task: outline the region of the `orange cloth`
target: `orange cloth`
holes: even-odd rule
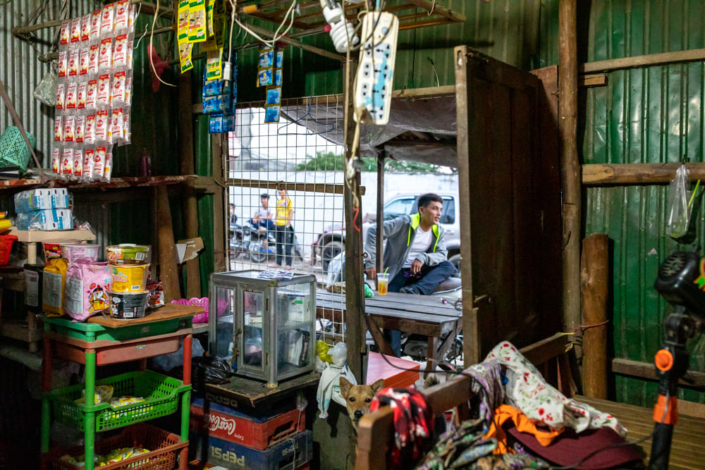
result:
[[[563,432],[563,429],[557,430],[553,430],[549,428],[539,428],[523,413],[519,410],[509,405],[502,405],[496,409],[493,421],[488,432],[483,438],[496,438],[500,443],[493,453],[496,454],[515,453],[512,449],[507,446],[507,438],[502,426],[507,420],[511,419],[514,423],[518,431],[532,434],[542,446],[547,446],[551,444],[553,440]]]

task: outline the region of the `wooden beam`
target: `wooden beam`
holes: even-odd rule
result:
[[[12,29],[12,34],[16,36],[30,33],[36,31],[48,28],[59,27],[61,26],[62,22],[61,20],[51,20],[48,21],[28,26],[19,26]]]
[[[604,72],[639,67],[643,67],[705,60],[705,49],[696,49],[684,51],[662,53],[599,61],[585,63],[580,66],[580,72],[585,73]]]
[[[636,361],[625,359],[613,359],[611,368],[613,373],[624,375],[632,376],[654,381],[658,380],[656,376],[655,366],[651,363]],[[686,378],[692,382],[687,382],[682,379],[679,382],[679,386],[694,388],[705,388],[705,372],[687,371]]]
[[[582,166],[582,183],[587,186],[621,185],[642,184],[662,184],[669,183],[675,176],[676,171],[682,163],[657,163],[653,164],[587,164]],[[686,163],[689,173],[689,177],[692,182],[700,179],[705,179],[705,163]]]
[[[598,87],[607,85],[607,76],[604,74],[590,74],[588,75],[580,75],[578,79],[578,87]]]
[[[564,328],[571,331],[580,325],[580,249],[581,227],[581,182],[577,143],[578,75],[577,50],[577,0],[560,0],[559,5],[559,130],[561,137],[561,185],[563,193],[563,260],[562,264],[563,280],[563,310]]]
[[[451,10],[440,5],[440,2],[431,1],[427,0],[408,0],[408,2],[414,5],[434,14],[442,16],[453,22],[465,22],[467,18],[465,15],[455,12]]]
[[[342,62],[346,60],[345,56],[338,54],[319,48],[305,44],[290,37],[284,36],[279,41],[302,49],[324,57]],[[274,32],[265,29],[251,24],[249,24],[248,28],[257,33],[272,38],[276,35]]]
[[[547,363],[552,359],[558,357],[566,352],[566,347],[568,343],[568,337],[562,333],[558,333],[553,336],[532,344],[521,349],[520,351],[530,363],[538,366]]]
[[[284,186],[289,191],[297,191],[312,192],[332,194],[344,194],[344,184],[338,184],[306,183],[279,181],[252,180],[244,179],[235,179],[231,178],[226,181],[229,186],[244,187],[250,187],[266,189],[276,189],[280,186]],[[360,190],[363,196],[365,193],[365,187],[361,185]]]
[[[217,187],[222,190],[214,193],[213,200],[214,240],[214,272],[223,272],[229,270],[229,262],[226,247],[228,246],[229,234],[229,211],[227,208],[228,194],[224,189],[225,173],[223,165],[224,159],[224,152],[227,156],[228,148],[226,138],[224,134],[212,134],[212,141],[213,177]]]
[[[593,398],[607,399],[607,302],[609,287],[609,240],[607,235],[594,233],[583,240],[583,248],[581,266],[582,309],[584,330],[582,346],[583,350],[583,394],[588,397]]]
[[[157,212],[154,224],[157,224],[159,257],[161,279],[164,292],[165,302],[169,303],[173,300],[177,300],[181,298],[178,275],[177,260],[172,218],[167,190],[165,186],[155,187],[155,194]]]
[[[440,19],[432,19],[420,21],[407,21],[400,23],[399,28],[400,31],[410,30],[415,29],[427,27],[442,26],[455,24],[447,19]]]

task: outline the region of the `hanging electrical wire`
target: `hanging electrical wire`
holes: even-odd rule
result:
[[[297,0],[293,0],[291,5],[287,11],[281,23],[275,32],[273,38],[269,39],[263,38],[247,27],[247,25],[239,21],[235,13],[236,7],[236,0],[229,0],[233,11],[231,18],[242,28],[248,33],[265,44],[270,47],[274,47],[275,43],[288,34],[293,27],[295,11],[293,7],[297,6]],[[281,29],[286,23],[290,14],[291,16],[289,26],[280,34]],[[232,33],[232,24],[231,26],[231,35]]]
[[[150,50],[148,51],[149,61],[153,72],[158,80],[165,85],[173,87],[176,87],[176,85],[168,83],[161,79],[161,78],[155,67],[153,57],[152,50],[154,50],[153,45],[154,31],[156,23],[158,19],[160,6],[160,0],[156,0],[156,6],[151,30],[150,39]]]

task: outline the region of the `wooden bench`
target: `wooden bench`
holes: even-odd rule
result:
[[[457,336],[462,330],[462,312],[455,309],[453,305],[454,299],[443,301],[443,296],[428,296],[394,293],[389,293],[384,296],[377,295],[373,298],[365,299],[365,312],[373,320],[371,333],[383,353],[389,355],[395,354],[385,340],[379,328],[397,330],[408,333],[428,336],[428,357],[425,375],[434,370],[436,365],[446,354]],[[318,291],[316,297],[317,318],[327,319],[335,323],[343,323],[345,316],[345,295]]]
[[[393,444],[394,429],[393,424],[393,410],[389,407],[385,407],[362,418],[359,422],[356,470],[386,470],[387,449]],[[568,397],[572,396],[573,387],[570,372],[570,365],[565,352],[567,337],[563,335],[557,335],[522,349],[521,352],[546,375],[548,381]],[[680,470],[705,468],[705,419],[681,415],[674,431],[669,468]],[[464,376],[457,376],[445,382],[430,388],[424,392],[428,403],[436,416],[446,410],[455,409],[460,420],[469,419],[468,401],[471,396],[471,379]],[[654,426],[652,409],[617,403],[605,400],[575,396],[576,400],[584,402],[603,412],[607,412],[616,417],[628,430],[627,439],[633,442],[652,433]],[[639,445],[645,453],[647,463],[651,448],[651,440]]]

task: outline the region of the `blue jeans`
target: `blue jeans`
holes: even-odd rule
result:
[[[276,242],[276,264],[281,266],[284,258],[286,262],[286,266],[292,266],[292,260],[293,236],[293,230],[291,226],[280,226],[275,226]],[[285,250],[286,256],[284,257],[283,255]]]
[[[408,268],[402,269],[389,283],[388,292],[400,292],[401,288],[412,286],[422,295],[431,295],[437,286],[455,273],[455,268],[453,264],[448,261],[445,261],[435,266],[424,265],[421,270],[417,275],[413,275]],[[401,353],[401,332],[396,330],[384,330],[384,336],[397,356],[400,357]]]
[[[254,227],[257,228],[262,227],[266,228],[270,231],[276,230],[273,221],[269,219],[261,220],[259,222],[255,222],[254,219],[250,219],[249,223]]]

